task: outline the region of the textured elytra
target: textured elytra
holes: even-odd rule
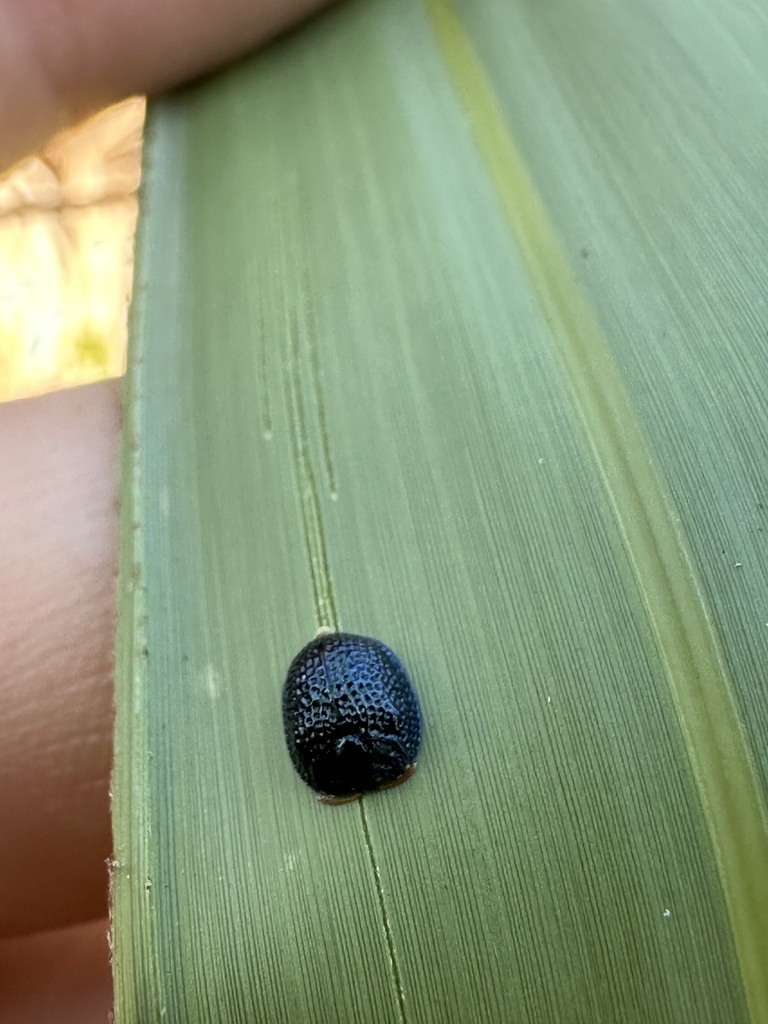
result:
[[[283,717],[286,741],[291,759],[300,777],[321,796],[344,799],[398,783],[412,772],[420,746],[421,724],[417,697],[401,663],[388,647],[375,639],[344,633],[319,635],[293,658],[283,689]]]

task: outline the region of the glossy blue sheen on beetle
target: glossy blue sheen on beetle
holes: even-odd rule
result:
[[[421,721],[418,700],[402,665],[389,647],[374,639],[341,632],[317,636],[298,653],[291,663],[283,690],[282,704],[285,736],[292,762],[301,778],[323,797],[342,798],[373,791],[396,782],[413,770],[421,739]]]

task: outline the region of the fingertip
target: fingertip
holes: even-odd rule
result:
[[[130,5],[118,0],[29,0],[22,4],[0,0],[0,167],[4,167],[42,143],[52,133],[114,101],[136,93],[153,93],[172,87],[249,51],[327,4],[330,0],[220,0],[214,6],[206,0],[135,0]]]
[[[0,406],[0,534],[5,540],[0,552],[0,778],[0,935],[18,935],[92,918],[106,912],[107,877],[104,862],[111,849],[108,788],[112,756],[112,655],[114,624],[119,436],[119,385],[112,381]]]
[[[64,929],[35,934],[21,938],[0,940],[0,1019],[6,1024],[105,1024],[113,1003],[108,941],[108,923],[105,918]]]

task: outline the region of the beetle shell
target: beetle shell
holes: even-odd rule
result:
[[[285,735],[290,757],[299,776],[327,802],[339,802],[404,781],[414,770],[422,733],[418,700],[402,665],[390,649],[376,639],[345,633],[327,633],[312,640],[293,658],[283,689],[282,703]]]

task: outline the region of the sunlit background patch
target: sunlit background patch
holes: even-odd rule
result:
[[[119,375],[123,370],[132,270],[133,239],[136,219],[144,100],[135,97],[108,109],[82,125],[56,136],[42,152],[18,165],[0,179],[0,400],[12,399]]]

